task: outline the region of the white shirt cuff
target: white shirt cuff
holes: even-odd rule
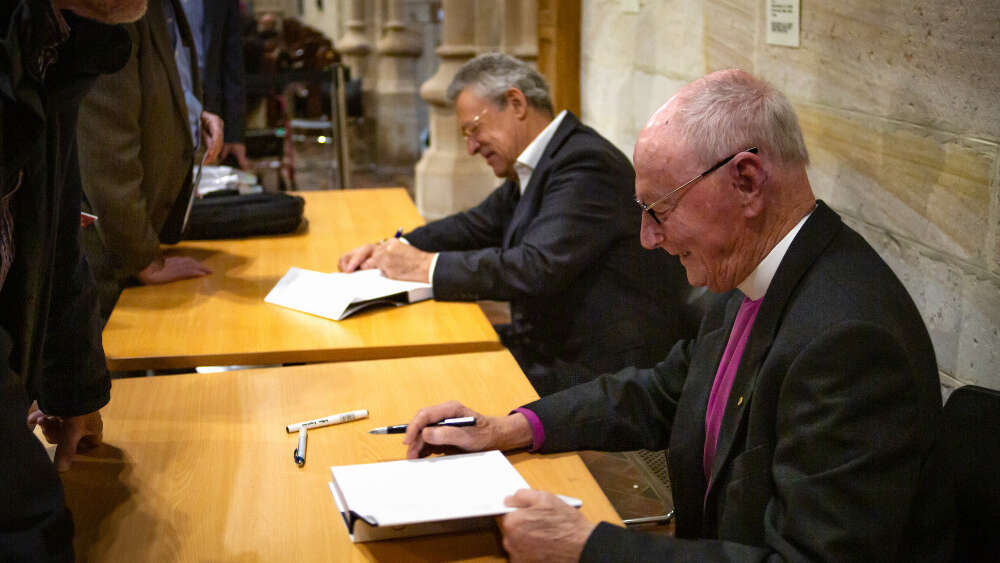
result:
[[[440,253],[434,253],[429,269],[429,278],[426,282],[430,284],[433,284],[434,273],[435,269]],[[433,291],[433,285],[432,288]]]

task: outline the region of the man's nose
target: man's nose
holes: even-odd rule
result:
[[[650,217],[648,213],[644,211],[641,213],[640,236],[640,241],[643,247],[650,250],[658,248],[665,238],[663,225],[659,224]]]
[[[471,136],[466,136],[465,140],[467,151],[469,155],[475,155],[481,145]]]

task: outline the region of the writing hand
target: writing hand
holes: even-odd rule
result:
[[[433,257],[432,253],[422,251],[398,239],[391,239],[379,244],[375,249],[371,257],[362,264],[362,268],[378,268],[384,276],[394,279],[429,283],[430,265]]]
[[[408,424],[403,444],[407,446],[407,457],[411,459],[425,456],[450,447],[466,451],[478,451],[494,449],[514,449],[530,446],[532,439],[531,430],[526,418],[519,413],[502,417],[492,417],[484,416],[455,401],[450,401],[421,409]],[[470,416],[476,418],[476,425],[469,427],[428,427],[428,425],[447,418],[465,417]]]
[[[54,460],[57,471],[65,473],[71,466],[75,453],[90,450],[101,443],[103,435],[103,422],[99,411],[71,417],[60,417],[47,415],[40,410],[34,410],[28,414],[27,420],[29,429],[33,430],[36,425],[41,425],[43,433],[47,441],[52,444],[57,444]]]
[[[178,280],[204,276],[212,273],[211,269],[190,257],[176,256],[169,256],[162,259],[157,259],[137,274],[137,277],[142,284],[147,285],[163,284]]]
[[[375,250],[377,244],[365,244],[350,251],[341,256],[338,262],[338,266],[341,271],[347,273],[353,272],[363,265],[371,256]],[[370,269],[375,266],[371,266],[367,269]]]
[[[570,506],[551,493],[523,488],[505,499],[505,505],[519,509],[500,518],[500,526],[503,536],[503,546],[510,556],[511,562],[537,562],[550,563],[577,562],[581,556],[585,543],[596,526],[590,522],[576,509]]]

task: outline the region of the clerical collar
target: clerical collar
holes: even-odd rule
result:
[[[782,260],[795,237],[801,228],[815,210],[815,205],[813,210],[798,222],[772,249],[747,278],[736,287],[748,298],[755,301],[761,299],[765,294]]]

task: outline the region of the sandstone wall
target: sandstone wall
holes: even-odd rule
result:
[[[638,12],[628,12],[621,0],[584,0],[582,28],[582,117],[629,154],[646,117],[685,83],[711,70],[739,67],[764,77],[784,91],[797,107],[812,161],[809,173],[815,192],[842,214],[848,223],[864,235],[898,274],[919,306],[933,338],[945,391],[965,382],[1000,389],[1000,145],[1000,4],[994,0],[961,0],[946,3],[865,1],[801,2],[801,32],[799,49],[765,44],[765,0],[641,0]]]

